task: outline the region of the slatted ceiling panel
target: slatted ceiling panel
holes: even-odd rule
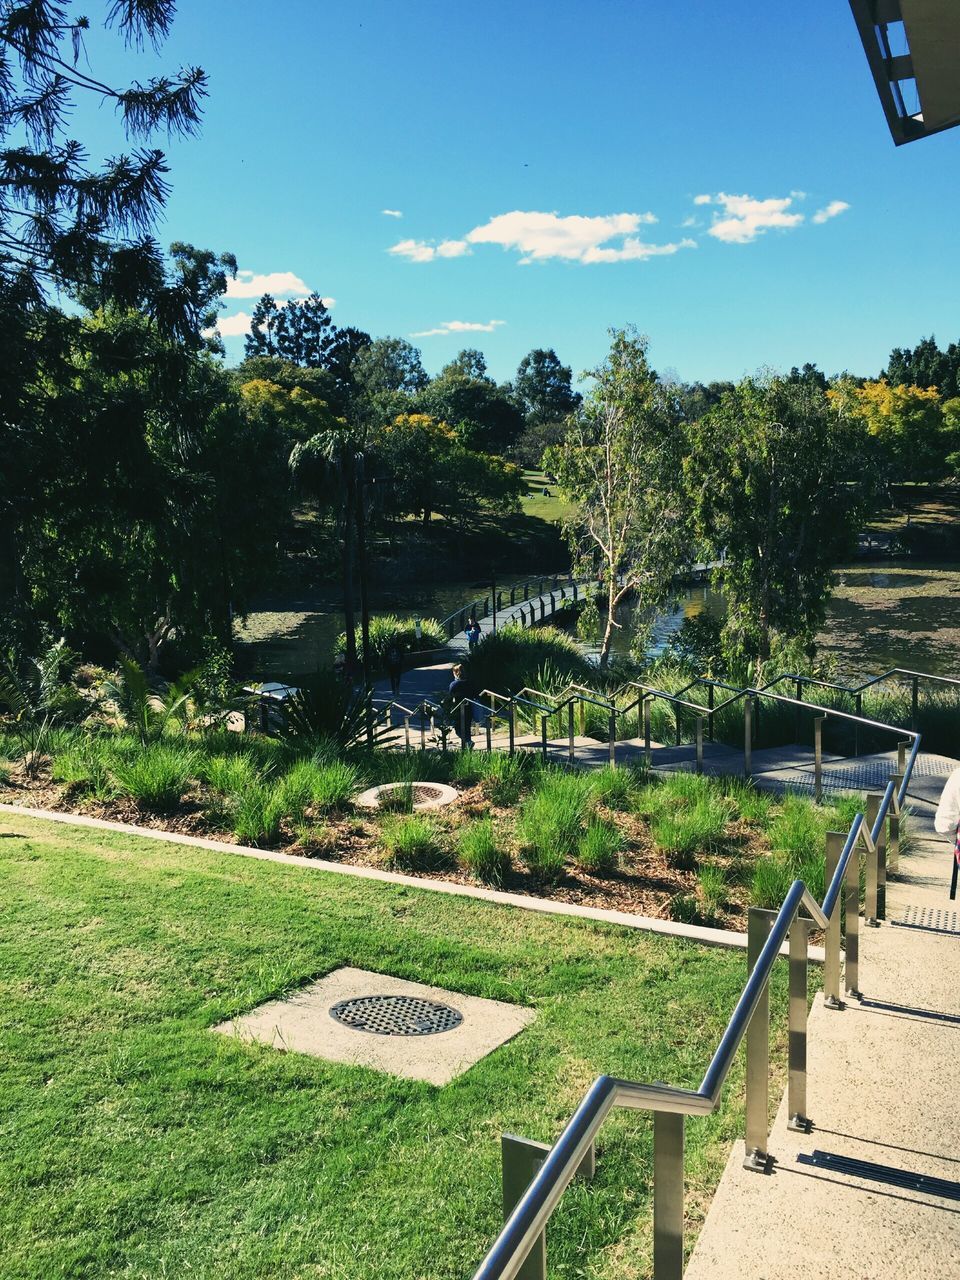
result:
[[[941,128],[960,122],[960,3],[956,0],[901,0],[900,6],[912,58],[913,70],[923,116],[924,127],[928,130]]]

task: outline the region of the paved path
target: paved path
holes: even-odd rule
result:
[[[939,932],[895,922],[939,911],[941,924],[958,926],[948,897],[949,849],[943,841],[925,840],[916,853],[901,859],[900,875],[887,881],[888,923],[861,932],[860,982],[865,996],[838,1013],[826,1010],[818,994],[809,1021],[808,1109],[815,1126],[808,1136],[788,1131],[785,1098],[772,1128],[769,1149],[776,1160],[768,1176],[743,1170],[743,1142],[736,1144],[685,1274],[687,1280],[726,1280],[735,1275],[767,1280],[792,1280],[799,1276],[829,1280],[939,1280],[960,1276],[960,1160],[956,1143],[958,1063],[960,1059],[960,932]]]

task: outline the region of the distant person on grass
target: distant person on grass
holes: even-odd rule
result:
[[[465,631],[468,643],[469,651],[473,652],[482,637],[482,633],[479,621],[472,614]]]
[[[393,698],[399,694],[403,667],[403,658],[402,651],[397,641],[392,640],[385,652],[384,659],[385,666],[390,679]]]
[[[956,898],[958,874],[960,863],[960,767],[951,773],[944,787],[934,818],[935,831],[947,837],[953,842],[953,856],[950,895],[951,900]]]
[[[453,679],[448,689],[449,711],[461,740],[461,748],[469,749],[473,748],[472,733],[473,714],[472,687],[468,680],[464,678],[462,665],[457,664],[452,667]]]

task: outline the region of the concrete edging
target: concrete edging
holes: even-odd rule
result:
[[[610,909],[585,906],[481,887],[426,879],[401,873],[262,849],[86,816],[0,802],[0,812],[36,819],[125,834],[265,861],[473,899],[553,915],[585,919],[659,934],[705,945],[746,951],[747,934],[633,914]],[[809,958],[812,963],[823,963],[823,948],[810,947]],[[782,955],[788,955],[786,944],[781,950]]]

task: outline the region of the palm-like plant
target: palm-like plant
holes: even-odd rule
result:
[[[187,673],[161,691],[152,689],[144,669],[131,658],[121,657],[119,676],[104,683],[104,693],[114,704],[128,728],[137,733],[143,745],[158,740],[172,722],[179,722],[182,729],[186,727],[191,708],[191,690],[195,677],[195,673]]]
[[[38,656],[19,663],[10,659],[0,677],[0,707],[6,707],[10,717],[10,726],[19,743],[25,770],[28,777],[36,777],[49,736],[56,726],[78,709],[78,699],[70,697],[69,674],[76,661],[76,655],[62,638],[49,646]]]

